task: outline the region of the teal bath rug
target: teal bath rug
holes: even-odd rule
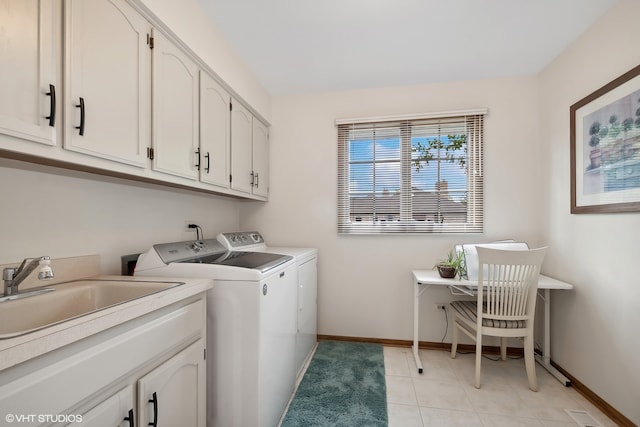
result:
[[[388,423],[383,347],[377,344],[323,341],[318,346],[283,420],[281,427],[310,427],[315,426],[348,427],[386,427]]]

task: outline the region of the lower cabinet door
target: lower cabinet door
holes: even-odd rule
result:
[[[128,386],[116,393],[82,415],[67,415],[75,419],[68,418],[69,424],[65,425],[69,427],[80,425],[96,427],[133,427],[135,423],[133,407],[134,403],[132,386]],[[81,417],[81,420],[76,418]]]
[[[206,370],[204,356],[204,341],[200,339],[143,377],[138,382],[138,405],[139,421],[137,425],[144,426],[184,426],[205,427],[206,409]]]

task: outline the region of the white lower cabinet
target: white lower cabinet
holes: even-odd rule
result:
[[[79,417],[81,417],[81,424],[89,426],[102,426],[133,427],[135,424],[135,415],[133,409],[133,403],[134,395],[133,388],[129,386],[121,390],[108,398],[93,408],[83,414],[73,414],[73,419],[70,414],[62,414],[68,417],[66,427],[71,427],[79,424]]]
[[[176,425],[204,427],[206,414],[206,372],[205,363],[206,305],[203,295],[198,299],[164,308],[0,372],[0,408],[7,409],[0,423],[12,417],[21,425],[59,425],[118,426]]]
[[[204,427],[206,411],[206,372],[203,354],[205,342],[201,339],[140,379],[138,383],[138,403],[139,425],[144,426],[150,425],[183,426]]]

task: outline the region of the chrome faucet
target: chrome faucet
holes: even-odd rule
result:
[[[14,295],[18,293],[18,287],[37,267],[41,267],[38,276],[38,280],[49,280],[54,278],[54,273],[50,266],[50,256],[43,256],[38,258],[25,258],[18,268],[6,268],[3,270],[4,290],[4,296]]]

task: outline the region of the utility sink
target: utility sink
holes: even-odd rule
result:
[[[36,290],[32,296],[18,294],[18,298],[0,302],[0,339],[6,339],[25,334],[110,307],[150,295],[183,284],[182,282],[136,281],[116,280],[96,280],[92,279],[67,282],[51,286],[41,290]]]

